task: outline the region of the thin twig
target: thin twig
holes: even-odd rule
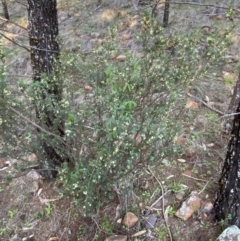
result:
[[[201,179],[192,177],[183,173],[182,175],[189,178],[199,181],[207,182],[206,181],[206,180]]]
[[[69,34],[68,40],[69,38],[80,25],[86,22],[86,21],[89,17],[93,16],[93,13],[97,11],[101,6],[107,2],[107,0],[106,0],[103,2],[97,7],[92,11],[78,24],[77,25],[77,26],[73,28],[75,29],[73,29],[71,34]]]
[[[154,177],[160,186],[162,194],[162,208],[163,216],[165,221],[169,236],[170,240],[173,241],[173,237],[171,231],[169,227],[168,221],[166,216],[165,211],[164,205],[165,205],[164,199],[164,195],[167,193],[164,193],[164,191],[163,187],[161,183],[152,171],[150,167],[148,165],[148,169],[153,177]]]
[[[10,20],[6,19],[2,17],[0,17],[0,19],[4,21],[4,23],[7,22],[15,25],[21,28],[26,31],[28,31],[28,29]]]
[[[238,115],[240,114],[240,112],[235,112],[237,113],[226,114],[220,117],[220,118],[229,117],[233,116]]]
[[[205,190],[210,181],[211,180],[207,181],[207,182],[204,186],[201,191],[198,192],[199,195]]]
[[[144,207],[147,209],[153,211],[162,211],[162,208],[157,208],[146,206]]]
[[[62,139],[62,138],[57,135],[46,130],[37,124],[33,121],[28,118],[21,113],[19,112],[8,104],[9,103],[5,103],[8,105],[8,108],[20,117],[35,127],[47,134],[55,137],[59,140],[64,144],[66,145],[66,144]],[[3,100],[5,99],[0,98]]]
[[[197,97],[192,95],[193,94],[187,93],[187,95],[193,98],[194,98],[203,104],[210,109],[217,113],[221,115],[224,115],[224,113],[217,109],[208,105],[207,103]]]
[[[171,1],[171,4],[181,4],[192,5],[206,7],[212,7],[216,8],[229,9],[231,8],[233,11],[240,12],[240,10],[233,8],[229,6],[230,7],[222,7],[221,5],[221,7],[217,5],[211,4],[203,4],[199,3],[187,2],[179,2]]]
[[[18,77],[24,77],[29,78],[33,78],[33,76],[31,75],[27,75],[13,74],[5,74],[5,76]]]
[[[25,49],[30,52],[31,52],[30,49],[19,43],[13,39],[6,36],[5,34],[1,33],[0,34],[2,36],[13,43],[19,46],[20,47],[24,48]]]
[[[19,4],[24,6],[24,7],[28,8],[28,5],[16,0],[14,1],[18,3],[19,3]]]
[[[167,191],[163,194],[161,194],[163,195],[159,197],[150,207],[151,208],[153,208],[163,197],[165,195],[171,191],[169,190]]]

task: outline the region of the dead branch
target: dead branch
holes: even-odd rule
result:
[[[26,49],[27,51],[31,52],[31,50],[23,45],[19,43],[15,40],[12,38],[7,37],[5,34],[1,33],[0,34],[0,35],[8,40],[22,48]]]
[[[224,113],[217,109],[208,105],[207,103],[197,97],[196,97],[189,93],[187,93],[188,96],[194,98],[203,104],[210,109],[219,114],[223,116],[224,114]]]
[[[4,21],[4,23],[10,23],[15,25],[21,28],[26,31],[28,31],[28,29],[12,21],[2,17],[0,17],[0,19]]]

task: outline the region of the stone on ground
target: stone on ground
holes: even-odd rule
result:
[[[138,222],[138,218],[135,214],[131,212],[127,212],[124,217],[122,222],[123,224],[124,225],[129,228],[131,228]]]
[[[221,235],[217,238],[217,241],[240,241],[240,230],[237,226],[233,225],[234,226],[231,226],[224,230]]]

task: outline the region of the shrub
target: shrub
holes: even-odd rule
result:
[[[130,178],[134,171],[151,164],[156,164],[165,157],[176,155],[180,150],[175,144],[175,140],[181,128],[181,122],[179,117],[183,108],[184,91],[191,86],[192,80],[200,80],[203,75],[211,71],[213,67],[222,63],[223,54],[228,44],[228,35],[210,34],[203,45],[201,41],[202,35],[199,31],[184,33],[179,31],[172,34],[166,34],[164,29],[156,26],[153,20],[146,15],[141,30],[135,41],[138,48],[123,51],[116,43],[116,29],[110,29],[107,42],[100,46],[96,47],[90,55],[75,54],[62,55],[59,81],[64,80],[63,93],[63,99],[58,103],[51,102],[51,96],[46,96],[45,101],[41,105],[52,109],[59,115],[56,123],[65,119],[65,136],[61,138],[55,138],[50,134],[46,132],[37,133],[31,124],[35,121],[33,113],[36,102],[36,92],[46,83],[44,75],[40,84],[21,80],[13,87],[5,82],[5,78],[1,78],[1,98],[7,105],[1,105],[1,125],[7,135],[12,138],[4,138],[6,146],[19,144],[24,150],[38,153],[40,160],[42,150],[39,144],[44,140],[54,147],[61,156],[68,155],[71,162],[63,165],[60,171],[60,177],[63,184],[62,190],[65,195],[70,195],[79,206],[83,214],[90,215],[116,195],[113,190],[114,185],[119,185],[123,188],[124,178]],[[120,61],[111,57],[124,54],[127,59]],[[51,160],[46,160],[51,168]],[[63,140],[66,148],[62,148]],[[19,128],[22,132],[19,138]],[[17,111],[12,111],[12,106]]]
[[[179,32],[171,36],[167,36],[162,28],[155,28],[153,23],[148,18],[148,28],[142,30],[138,37],[138,43],[141,48],[140,57],[138,51],[127,50],[123,53],[127,58],[123,61],[109,58],[121,53],[116,45],[114,40],[116,32],[113,28],[109,34],[112,38],[102,46],[96,48],[91,56],[72,56],[68,71],[79,72],[79,77],[67,89],[76,88],[73,92],[66,90],[67,96],[66,102],[71,103],[67,112],[66,133],[74,147],[73,154],[75,161],[74,168],[65,164],[60,175],[64,187],[64,191],[71,194],[76,202],[81,205],[83,214],[89,215],[114,196],[113,186],[117,184],[123,185],[122,180],[132,174],[135,170],[150,164],[156,164],[165,157],[175,155],[179,150],[174,141],[178,134],[181,126],[181,122],[178,117],[182,110],[183,93],[195,79],[199,79],[214,66],[221,63],[222,57],[228,43],[226,35],[222,37],[219,45],[209,43],[207,52],[203,52],[203,47],[200,43],[201,33],[197,31],[187,34]],[[211,36],[212,40],[217,41],[216,36]]]

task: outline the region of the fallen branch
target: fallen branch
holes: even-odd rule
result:
[[[30,49],[19,43],[15,40],[6,36],[5,34],[1,33],[0,34],[0,35],[8,40],[22,48],[26,49],[27,51],[31,52]]]
[[[25,30],[26,31],[28,31],[28,29],[12,21],[2,17],[0,17],[0,19],[4,21],[5,24],[7,22],[13,24]]]
[[[206,182],[206,180],[201,179],[192,177],[188,175],[184,174],[181,174],[184,176],[195,180],[200,181]]]
[[[194,98],[203,104],[210,109],[219,114],[223,116],[224,114],[224,113],[217,109],[208,105],[207,103],[197,97],[192,95],[193,94],[187,93],[188,96]]]
[[[207,181],[207,182],[204,186],[201,191],[198,192],[199,195],[205,190],[208,185],[210,181],[211,180]]]

